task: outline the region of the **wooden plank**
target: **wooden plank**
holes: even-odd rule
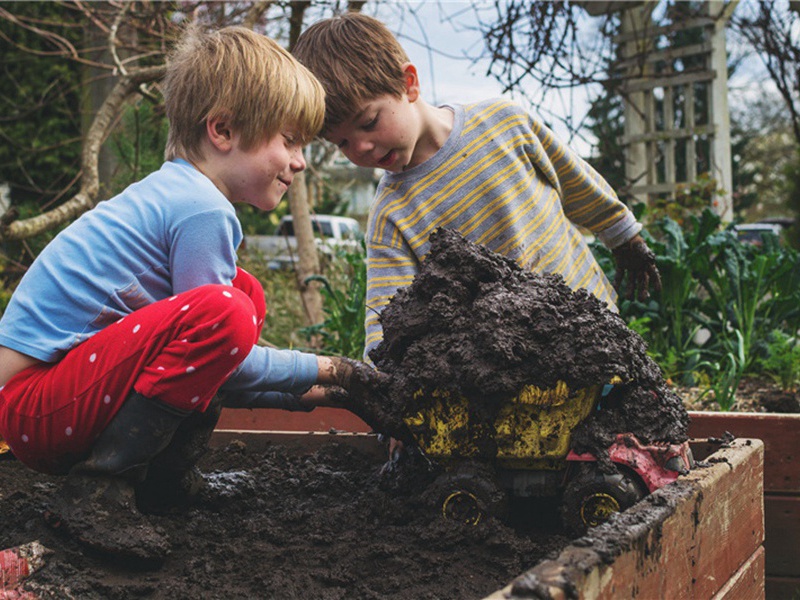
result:
[[[612,65],[614,69],[628,69],[635,68],[643,63],[670,62],[676,59],[703,54],[709,54],[712,49],[711,41],[704,41],[700,43],[677,47],[671,47],[638,54],[616,62]]]
[[[800,553],[797,548],[800,541],[800,496],[785,496],[765,495],[765,526],[766,572],[770,575],[800,578]]]
[[[710,464],[728,469],[728,473],[715,470],[711,476],[705,476],[699,468],[684,478],[696,481],[700,490],[695,503],[685,503],[665,525],[674,531],[668,551],[664,556],[665,563],[687,561],[692,575],[691,592],[685,590],[672,574],[672,569],[666,569],[667,588],[674,590],[665,594],[664,598],[711,598],[764,543],[763,485],[763,444],[757,440],[737,440],[730,454],[724,448],[712,455]],[[735,452],[736,444],[743,450],[751,448],[752,452]]]
[[[613,38],[615,43],[621,43],[631,41],[637,41],[643,37],[652,38],[670,33],[703,27],[709,27],[714,26],[715,21],[712,17],[705,16],[683,20],[663,26],[649,26],[645,29],[641,31],[637,31],[617,35]]]
[[[797,465],[800,460],[800,414],[690,412],[689,437],[695,438],[723,437],[727,430],[736,437],[760,439],[764,441],[765,455],[764,487],[766,493],[800,493],[800,469]]]
[[[366,433],[370,432],[371,428],[349,411],[335,408],[318,408],[310,412],[296,412],[277,409],[231,409],[225,408],[222,412],[216,429],[224,429],[258,431],[286,431],[307,432],[316,431],[327,432],[331,430]]]
[[[713,600],[735,600],[765,598],[765,578],[764,573],[765,555],[764,548],[760,547],[749,559],[713,598]]]
[[[690,138],[695,135],[714,135],[716,132],[715,127],[710,125],[696,127],[693,129],[684,128],[667,131],[663,130],[620,138],[621,143],[628,144],[655,141],[673,140]]]
[[[716,71],[711,69],[695,72],[684,72],[676,74],[661,74],[650,79],[638,79],[626,80],[623,86],[624,92],[628,93],[632,92],[649,90],[671,86],[677,86],[695,83],[712,81],[716,76]]]
[[[575,541],[554,560],[543,561],[489,598],[494,599],[528,598],[535,589],[536,597],[549,598],[571,597],[598,600],[615,600],[620,598],[707,599],[725,590],[759,589],[758,579],[760,552],[763,542],[763,444],[758,440],[735,440],[729,448],[721,448],[709,458],[709,466],[696,469],[676,482],[654,493],[610,522],[590,531],[585,537]]]
[[[778,577],[766,576],[766,596],[767,600],[797,600],[800,596],[800,577],[791,578],[783,577]]]

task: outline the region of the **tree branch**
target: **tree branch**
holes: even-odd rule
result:
[[[99,189],[98,162],[99,149],[120,112],[128,99],[137,92],[140,85],[160,79],[166,70],[164,64],[130,71],[119,80],[97,113],[87,134],[82,153],[81,164],[81,187],[78,193],[58,207],[32,218],[4,224],[0,233],[0,240],[18,240],[28,238],[70,221],[94,206]]]

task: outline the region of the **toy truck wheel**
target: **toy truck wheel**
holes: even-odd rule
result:
[[[505,518],[507,509],[507,498],[505,492],[498,486],[490,469],[469,462],[439,476],[426,492],[426,499],[444,518],[475,526],[489,516],[501,519]]]
[[[596,463],[581,464],[577,472],[564,489],[562,505],[562,517],[565,527],[574,535],[584,535],[588,528],[605,523],[614,513],[624,511],[644,497],[646,492],[641,484],[632,476],[619,469],[616,473],[602,473]]]

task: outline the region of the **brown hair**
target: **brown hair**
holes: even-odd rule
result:
[[[264,140],[269,139],[286,127],[291,127],[303,143],[308,143],[321,129],[324,117],[324,89],[312,74],[275,41],[242,27],[228,27],[215,31],[204,32],[198,25],[189,25],[168,61],[164,90],[166,112],[170,125],[165,154],[167,161],[180,156],[198,160],[208,118],[223,117],[230,118],[233,128],[241,135],[242,147],[247,150]]]
[[[402,65],[409,62],[407,55],[392,33],[378,20],[357,12],[350,12],[314,23],[299,37],[293,52],[300,62],[307,66],[322,83],[326,92],[326,111],[324,129],[328,129],[350,118],[365,102],[386,94],[399,98],[406,90]]]

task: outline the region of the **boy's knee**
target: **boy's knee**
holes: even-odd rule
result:
[[[244,292],[234,287],[214,284],[198,288],[198,292],[202,294],[204,309],[208,316],[209,327],[219,335],[224,335],[225,339],[238,346],[245,346],[254,344],[258,339],[261,323],[251,298]]]

